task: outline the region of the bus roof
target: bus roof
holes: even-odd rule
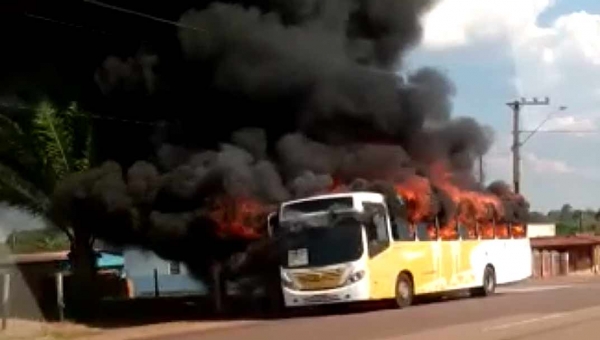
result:
[[[323,199],[325,199],[351,197],[364,200],[380,202],[384,202],[384,198],[382,194],[374,192],[359,191],[361,192],[352,192],[338,193],[317,195],[295,200],[287,201],[282,204],[283,206],[309,201]]]

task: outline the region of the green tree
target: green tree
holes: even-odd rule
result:
[[[531,213],[530,211],[528,218],[528,222],[533,223],[546,223],[550,221],[551,221],[551,219],[542,213],[534,211],[532,211]]]
[[[93,236],[83,228],[54,222],[61,220],[51,214],[50,198],[56,185],[68,175],[89,169],[91,161],[92,133],[89,115],[79,109],[75,102],[64,108],[59,108],[46,100],[42,100],[31,109],[26,109],[16,113],[0,113],[0,138],[3,142],[0,148],[0,200],[27,210],[45,219],[51,228],[59,228],[70,241],[70,252],[75,281],[82,285],[92,286],[95,269],[95,255],[93,251]]]
[[[578,209],[573,211],[572,210],[572,214],[571,218],[578,232],[582,232],[583,231],[584,223],[584,212]]]
[[[46,228],[42,229],[21,231],[14,231],[7,236],[6,243],[10,248],[12,253],[28,253],[52,251],[57,251],[69,249],[70,245],[69,240],[64,233],[56,228]]]
[[[563,205],[560,211],[559,219],[562,221],[566,221],[572,219],[573,213],[573,207],[569,204],[568,203]]]
[[[16,114],[8,115],[0,112],[0,177],[0,200],[27,210],[43,217],[48,217],[50,198],[56,184],[68,174],[88,169],[90,165],[91,137],[91,127],[88,115],[80,111],[74,103],[64,110],[60,110],[47,101],[42,101],[33,107],[32,111],[27,110]],[[67,234],[72,234],[65,226],[55,226],[62,229]]]
[[[594,212],[594,215],[593,215],[595,223],[594,224],[594,231],[597,235],[598,234],[600,227],[600,208],[598,211]]]
[[[556,226],[556,231],[557,235],[565,236],[570,235],[575,235],[577,232],[577,228],[575,225],[567,223],[562,222],[558,222]]]

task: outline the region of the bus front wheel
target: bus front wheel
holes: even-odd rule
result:
[[[396,285],[396,291],[395,295],[396,305],[400,308],[405,308],[410,306],[413,302],[414,297],[414,293],[413,282],[409,275],[405,273],[401,273],[398,277]]]

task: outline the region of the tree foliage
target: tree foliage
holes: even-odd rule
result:
[[[3,142],[0,148],[0,201],[22,208],[47,219],[50,206],[50,198],[57,183],[69,174],[88,169],[91,161],[92,137],[89,115],[79,109],[76,103],[71,103],[68,107],[62,108],[57,107],[47,100],[43,100],[34,105],[20,110],[0,112],[0,138]],[[67,226],[58,225],[69,238],[73,237]]]
[[[22,231],[15,231],[8,235],[6,242],[12,253],[30,253],[54,251],[68,250],[70,245],[68,237],[61,231],[54,228],[47,228],[43,229]]]
[[[59,180],[63,178],[68,174],[81,171],[89,168],[89,156],[91,140],[89,131],[90,125],[86,115],[78,111],[77,105],[73,103],[65,110],[60,111],[47,102],[43,102],[38,105],[34,119],[33,130],[40,158],[46,168],[50,170],[55,180]]]
[[[563,205],[560,209],[552,210],[546,214],[538,212],[530,212],[530,222],[536,223],[555,223],[558,236],[559,235],[573,235],[580,232],[587,232],[600,233],[600,210],[586,209],[576,209],[569,203]]]

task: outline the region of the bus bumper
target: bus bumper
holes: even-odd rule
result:
[[[364,279],[360,281],[344,287],[319,291],[299,291],[290,289],[286,287],[282,287],[285,307],[297,307],[317,305],[345,303],[369,300],[369,290],[368,281]]]

